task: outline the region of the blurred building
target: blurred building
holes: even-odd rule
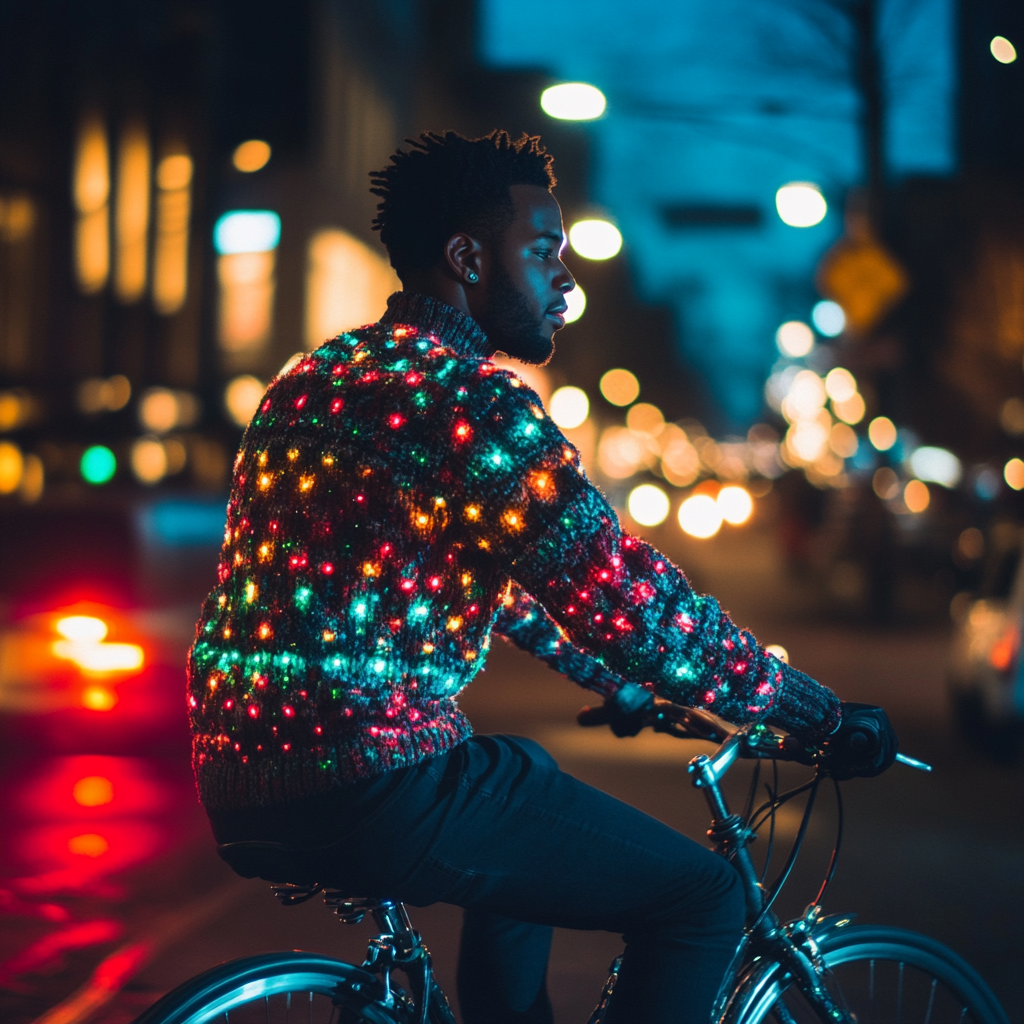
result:
[[[745,428],[761,414],[763,383],[776,356],[774,333],[783,321],[808,319],[815,300],[814,269],[823,252],[842,232],[845,194],[870,177],[870,145],[878,144],[885,179],[891,183],[913,175],[949,176],[955,168],[955,14],[951,0],[887,0],[883,3],[832,4],[777,0],[766,3],[603,3],[482,0],[482,55],[495,66],[540,69],[560,80],[593,82],[609,96],[607,116],[590,126],[594,148],[593,196],[620,224],[641,295],[673,306],[679,348],[686,361],[700,370],[732,426]],[[788,227],[776,212],[776,190],[793,181],[815,183],[826,199],[829,211],[810,227]],[[866,88],[877,87],[882,107],[875,143],[865,143]],[[865,82],[861,64],[865,45],[878,52],[874,84]]]
[[[370,227],[374,203],[365,177],[412,128],[418,79],[416,47],[423,33],[412,4],[308,2],[283,6],[264,0],[112,0],[84,5],[68,2],[30,3],[0,2],[0,503],[7,529],[0,566],[7,587],[29,574],[44,575],[62,562],[62,511],[97,506],[101,521],[122,513],[155,485],[222,492],[237,439],[265,385],[290,357],[345,328],[376,319],[397,282]],[[131,559],[115,535],[97,543],[113,564]]]

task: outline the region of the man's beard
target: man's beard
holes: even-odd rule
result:
[[[544,317],[539,323],[531,312],[527,298],[516,286],[503,265],[496,263],[492,266],[491,279],[485,317],[481,325],[495,349],[525,363],[538,366],[546,364],[552,357],[554,350],[552,335],[544,333]]]

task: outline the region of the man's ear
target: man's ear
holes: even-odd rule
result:
[[[483,248],[480,242],[464,232],[458,232],[449,239],[445,247],[445,255],[448,268],[461,284],[468,287],[478,283],[482,274],[482,261]]]

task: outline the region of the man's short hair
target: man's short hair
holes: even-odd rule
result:
[[[442,134],[422,133],[418,140],[406,139],[412,148],[407,152],[398,149],[383,170],[371,172],[372,192],[382,198],[373,225],[387,248],[392,266],[404,282],[408,274],[431,267],[441,259],[445,243],[460,230],[487,242],[499,237],[515,216],[509,188],[517,184],[536,185],[550,190],[557,183],[552,169],[553,157],[541,146],[539,138],[524,134],[514,142],[506,131],[496,130],[483,138],[469,139],[451,131]]]

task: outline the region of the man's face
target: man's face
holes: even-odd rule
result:
[[[501,238],[487,248],[483,275],[486,286],[480,297],[480,308],[473,313],[495,348],[525,363],[544,365],[554,353],[553,333],[564,326],[565,294],[575,287],[575,281],[560,259],[565,242],[560,208],[553,196],[543,186],[513,185],[510,190],[514,211],[513,219]]]

